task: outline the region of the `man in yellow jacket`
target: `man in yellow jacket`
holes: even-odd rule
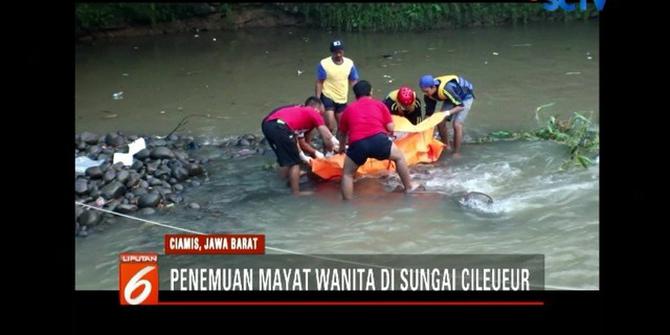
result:
[[[426,106],[425,115],[428,116],[432,115],[438,102],[442,102],[441,111],[447,111],[447,118],[437,126],[440,134],[441,140],[448,148],[448,134],[446,122],[450,121],[453,123],[454,135],[454,158],[460,157],[460,148],[463,136],[463,124],[473,103],[474,97],[473,85],[462,77],[455,75],[445,75],[434,78],[432,75],[425,75],[420,78],[419,85],[424,93],[424,101]]]
[[[315,91],[315,95],[322,100],[326,110],[325,117],[329,129],[334,132],[337,124],[339,124],[341,113],[346,108],[349,85],[354,86],[358,81],[359,75],[354,63],[351,59],[344,57],[344,46],[341,40],[336,40],[331,43],[330,48],[332,55],[321,60],[317,66],[317,77]]]

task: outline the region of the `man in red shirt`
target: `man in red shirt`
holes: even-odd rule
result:
[[[341,183],[343,198],[349,201],[353,196],[353,177],[359,166],[364,164],[368,158],[374,158],[380,160],[390,159],[396,163],[396,169],[407,193],[416,189],[412,184],[407,165],[403,154],[388,137],[393,133],[394,127],[390,112],[383,103],[372,98],[371,93],[372,87],[368,81],[361,80],[353,88],[357,100],[346,107],[341,117],[338,132],[342,140],[348,137],[348,144]]]
[[[303,106],[299,105],[286,106],[275,109],[267,116],[263,120],[261,127],[264,135],[277,157],[277,161],[280,167],[280,175],[284,178],[288,176],[293,195],[306,195],[310,192],[299,192],[300,162],[307,159],[298,146],[297,137],[316,128],[323,139],[327,151],[332,151],[334,143],[334,136],[325,125],[323,115],[325,111],[324,106],[320,99],[315,97],[309,97]]]

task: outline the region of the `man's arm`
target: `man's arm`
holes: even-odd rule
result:
[[[434,112],[437,102],[434,100],[427,97],[429,96],[425,95],[424,95],[424,99],[426,115],[432,114]]]
[[[315,95],[317,98],[321,98],[321,96],[323,88],[323,83],[327,77],[327,74],[320,62],[317,66],[316,71],[316,75],[317,79],[315,85]]]
[[[322,125],[317,128],[324,142],[324,144],[326,151],[332,151],[333,149],[333,135],[330,131],[325,125]]]
[[[316,149],[311,145],[311,140],[313,136],[313,132],[311,130],[306,133],[304,137],[299,137],[298,140],[299,145],[300,149],[311,156],[315,156]]]
[[[350,85],[353,86],[357,83],[359,79],[359,75],[355,65],[352,65],[352,67],[350,71],[349,77],[348,77]]]
[[[315,95],[317,98],[321,98],[321,96],[323,88],[323,80],[318,80],[316,81],[315,90]]]

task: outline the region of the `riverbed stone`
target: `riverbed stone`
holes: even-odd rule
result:
[[[101,190],[102,196],[106,199],[113,199],[118,197],[124,194],[126,190],[126,187],[121,183],[117,181],[112,181],[112,182],[108,184],[104,187]]]
[[[138,206],[141,208],[149,207],[153,207],[157,206],[161,198],[160,194],[158,193],[147,193],[140,197],[138,201]]]

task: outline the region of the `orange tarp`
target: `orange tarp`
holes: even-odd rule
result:
[[[397,137],[394,142],[398,148],[402,151],[409,166],[415,165],[419,163],[431,163],[438,160],[443,150],[443,143],[433,137],[434,131],[434,127],[444,119],[446,112],[437,112],[427,119],[417,125],[413,125],[410,121],[403,117],[392,115],[394,126],[394,131]],[[345,154],[338,154],[330,157],[319,159],[313,159],[311,167],[312,172],[324,179],[332,179],[341,177],[344,162]],[[395,171],[395,163],[386,159],[382,161],[370,158],[357,171],[356,176],[383,174]]]

